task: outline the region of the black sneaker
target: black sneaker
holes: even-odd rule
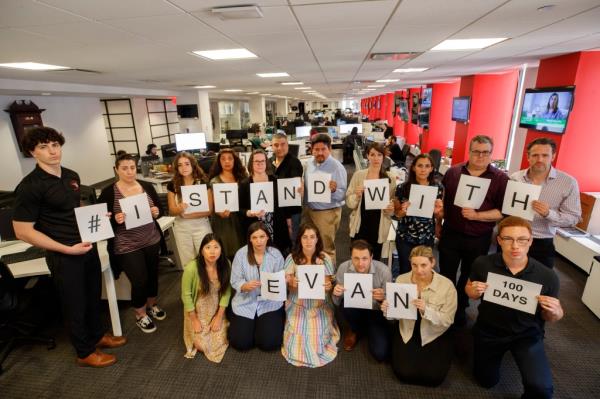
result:
[[[146,315],[136,321],[136,325],[144,332],[147,333],[151,333],[155,331],[157,329],[151,318],[147,315]]]
[[[157,305],[155,305],[151,308],[147,308],[146,311],[148,315],[154,319],[159,320],[164,320],[166,317],[166,312],[161,308]]]

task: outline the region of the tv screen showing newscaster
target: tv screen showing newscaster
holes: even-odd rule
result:
[[[564,133],[571,108],[573,99],[573,88],[563,88],[549,89],[527,89],[524,97],[520,120],[520,126],[526,128],[555,133]]]

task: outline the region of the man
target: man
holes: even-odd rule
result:
[[[559,284],[558,277],[553,271],[527,255],[532,241],[532,228],[528,221],[511,215],[499,223],[497,240],[503,252],[477,258],[474,263],[465,290],[471,299],[480,299],[488,287],[487,280],[490,272],[542,285],[541,294],[537,297],[538,305],[534,315],[522,311],[483,300],[478,307],[479,314],[473,331],[474,345],[474,373],[477,380],[483,387],[490,388],[497,384],[500,378],[501,361],[505,352],[510,351],[520,371],[524,388],[523,398],[551,398],[553,393],[552,376],[543,345],[545,321],[556,321],[561,319],[564,313],[558,298]]]
[[[543,186],[538,200],[532,202],[532,208],[536,213],[532,222],[533,236],[533,242],[529,251],[529,255],[548,267],[553,268],[554,264],[555,251],[553,240],[557,227],[571,227],[579,222],[581,215],[580,195],[577,181],[569,175],[554,168],[552,164],[556,156],[556,144],[551,138],[538,138],[527,144],[527,157],[529,164],[529,168],[516,172],[510,176],[512,180]]]
[[[357,334],[367,335],[370,353],[377,361],[384,361],[390,354],[390,340],[388,324],[380,309],[380,304],[385,298],[385,284],[392,281],[390,269],[383,263],[373,259],[372,248],[368,242],[359,239],[351,243],[351,259],[341,264],[336,272],[336,284],[333,291],[333,302],[337,305],[341,305],[342,312],[349,325],[349,330],[344,334],[343,346],[346,351],[351,351],[356,345],[358,338]],[[343,308],[343,297],[345,289],[344,284],[344,273],[368,273],[373,275],[373,286],[372,290],[373,302],[373,309]]]
[[[331,155],[331,138],[328,134],[317,134],[311,139],[313,160],[309,162],[306,167],[305,179],[313,173],[326,173],[331,174],[331,179],[329,183],[329,188],[331,192],[331,201],[327,203],[319,202],[307,202],[305,209],[305,218],[315,224],[319,230],[324,243],[324,250],[331,258],[334,265],[336,265],[335,237],[340,225],[342,211],[342,207],[345,202],[345,197],[347,186],[347,174],[343,165]],[[305,188],[308,181],[305,180]],[[304,191],[308,192],[309,188]]]
[[[470,272],[471,265],[478,256],[487,254],[490,246],[492,233],[496,221],[502,219],[501,211],[508,177],[505,173],[490,165],[493,146],[493,141],[489,136],[479,135],[470,140],[468,161],[457,165],[449,169],[444,176],[442,183],[445,189],[444,204],[444,222],[439,243],[440,265],[440,273],[455,283],[458,294],[458,305],[455,320],[457,327],[466,324],[466,315],[465,310],[469,305],[468,298],[464,292],[464,288]],[[492,180],[483,203],[479,209],[463,208],[453,205],[461,175],[469,175]],[[456,281],[459,264],[461,268],[459,280]]]
[[[271,161],[275,171],[274,173],[277,179],[287,178],[302,177],[303,173],[303,168],[301,162],[293,155],[289,153],[289,148],[287,136],[281,133],[275,133],[272,138],[273,157]],[[302,208],[300,205],[295,207],[286,207],[279,209],[275,216],[280,215],[285,218],[291,242],[294,243],[300,225]]]
[[[54,129],[47,127],[38,127],[28,131],[22,142],[23,153],[34,157],[37,162],[35,169],[20,182],[16,189],[16,198],[13,221],[13,225],[17,238],[36,246],[47,250],[46,260],[61,299],[64,317],[69,330],[71,341],[76,350],[79,364],[83,366],[101,367],[110,366],[116,362],[116,356],[101,352],[98,348],[112,348],[126,344],[126,338],[104,334],[100,316],[101,268],[96,247],[87,242],[82,242],[78,230],[74,209],[80,206],[80,179],[76,172],[60,166],[64,137]]]

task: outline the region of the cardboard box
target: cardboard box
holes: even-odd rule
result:
[[[591,192],[585,193],[581,192],[580,195],[582,211],[582,221],[578,224],[576,226],[589,233],[595,235],[600,234],[600,192]]]

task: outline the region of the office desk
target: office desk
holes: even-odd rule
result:
[[[166,185],[172,180],[172,176],[168,176],[164,178],[158,178],[147,176],[149,177],[145,177],[141,174],[137,174],[136,179],[140,181],[144,181],[153,184],[154,187],[157,193],[167,193]]]
[[[590,274],[594,257],[600,255],[600,245],[586,237],[564,237],[558,234],[556,234],[553,241],[554,243],[556,252],[563,256],[583,270],[586,274]]]

